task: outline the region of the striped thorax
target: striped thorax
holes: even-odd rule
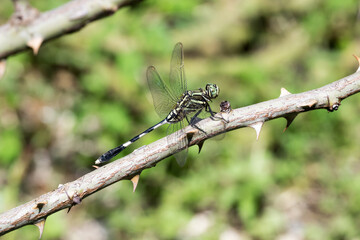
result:
[[[215,98],[219,95],[219,87],[215,84],[207,84],[205,89],[200,88],[200,89],[192,91],[188,90],[183,94],[173,110],[169,114],[165,120],[169,123],[176,123],[183,120],[187,114],[198,111],[208,106],[208,102]]]

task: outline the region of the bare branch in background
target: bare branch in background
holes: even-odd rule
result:
[[[40,15],[38,14],[40,14],[38,10],[30,6],[30,5],[27,0],[13,0],[14,7],[15,11],[13,15],[11,16],[10,23],[11,24],[15,26],[25,26],[30,23]]]
[[[40,47],[43,42],[80,30],[89,23],[98,19],[111,15],[121,8],[134,5],[143,0],[74,0],[64,5],[53,10],[42,13],[33,8],[25,0],[14,0],[15,12],[8,22],[0,27],[0,60],[29,48],[33,49],[34,54],[37,54]]]
[[[41,235],[43,230],[46,218],[50,215],[65,208],[69,208],[80,203],[83,199],[100,190],[108,186],[121,180],[132,180],[134,192],[139,180],[139,176],[144,169],[153,167],[160,161],[180,151],[185,147],[175,138],[176,134],[172,134],[153,143],[142,147],[136,150],[132,153],[116,161],[110,163],[91,172],[72,182],[61,185],[56,189],[41,196],[29,202],[0,214],[0,236],[6,233],[30,224],[34,224],[39,227]],[[292,94],[284,89],[282,89],[280,97],[267,101],[245,107],[240,108],[219,113],[225,121],[221,120],[205,119],[197,123],[198,127],[208,134],[189,126],[185,128],[182,137],[192,136],[188,146],[199,144],[212,137],[236,129],[246,127],[251,127],[255,129],[257,138],[258,138],[264,122],[281,117],[287,118],[287,128],[297,115],[304,112],[320,109],[326,109],[331,112],[338,109],[342,100],[360,91],[360,70],[353,74],[323,87],[305,92],[296,94]]]

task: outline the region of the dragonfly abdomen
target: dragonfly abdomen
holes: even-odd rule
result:
[[[140,134],[134,137],[125,143],[119,146],[108,151],[99,157],[95,162],[95,164],[99,164],[110,160],[112,158],[117,155],[127,147],[142,137],[159,127],[169,122],[165,119],[163,120],[157,124],[149,128]]]

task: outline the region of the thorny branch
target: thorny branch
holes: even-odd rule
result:
[[[140,173],[145,169],[153,167],[160,161],[177,152],[182,150],[185,146],[180,146],[180,142],[173,134],[169,136],[169,141],[166,137],[146,146],[141,147],[130,154],[95,170],[72,182],[61,185],[56,189],[41,196],[29,202],[0,214],[0,235],[4,234],[26,225],[33,224],[39,227],[41,236],[43,230],[45,221],[48,216],[63,209],[68,208],[80,203],[83,199],[100,190],[108,186],[121,180],[132,180],[135,189],[138,182]],[[190,139],[189,146],[196,145],[201,145],[205,140],[222,133],[244,127],[251,127],[255,129],[258,137],[264,122],[281,117],[287,118],[287,128],[294,119],[296,115],[300,113],[318,109],[326,109],[331,112],[338,109],[342,100],[360,91],[360,67],[355,73],[323,87],[305,92],[296,94],[291,94],[285,89],[281,89],[281,94],[278,98],[226,112],[218,113],[225,121],[218,120],[218,121],[208,118],[197,123],[198,127],[205,131],[207,135],[191,126],[185,127],[182,137]]]
[[[15,11],[8,23],[0,26],[0,61],[6,59],[7,57],[29,48],[31,48],[36,55],[43,42],[59,37],[66,34],[72,33],[81,29],[91,22],[110,15],[114,13],[119,9],[128,6],[135,5],[143,0],[74,0],[62,6],[47,12],[41,13],[34,8],[30,6],[26,0],[13,0]]]
[[[13,15],[11,16],[10,23],[15,26],[26,25],[28,24],[39,15],[39,11],[35,8],[31,7],[27,0],[12,0],[14,7],[15,11]]]

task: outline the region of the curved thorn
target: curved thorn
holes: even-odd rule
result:
[[[6,65],[6,60],[0,60],[0,80],[2,78],[5,73]]]
[[[133,192],[135,192],[139,179],[140,175],[135,175],[131,180],[131,181],[133,184]]]
[[[42,43],[44,39],[42,39],[44,38],[38,35],[36,35],[31,38],[31,39],[27,41],[27,47],[28,45],[31,49],[32,48],[34,55],[38,55],[37,54]]]
[[[360,69],[360,61],[359,57],[354,54],[353,56],[354,56],[357,61],[359,66],[356,71],[357,73]]]
[[[41,239],[43,232],[45,224],[46,218],[42,219],[36,223],[33,224],[36,225],[38,227],[40,234],[39,239]]]
[[[206,141],[202,141],[197,144],[199,148],[198,154],[200,154],[201,151],[204,143]]]
[[[287,122],[286,126],[283,131],[284,133],[290,125],[298,114],[299,113],[294,113],[296,114],[287,115],[289,116],[283,117],[285,118]]]
[[[291,94],[287,89],[283,88],[281,88],[281,92],[279,97],[281,97],[286,96]]]
[[[265,123],[261,121],[262,122],[257,122],[249,125],[249,127],[253,128],[256,132],[257,137],[256,138],[257,141],[259,138],[260,133],[263,125]]]

